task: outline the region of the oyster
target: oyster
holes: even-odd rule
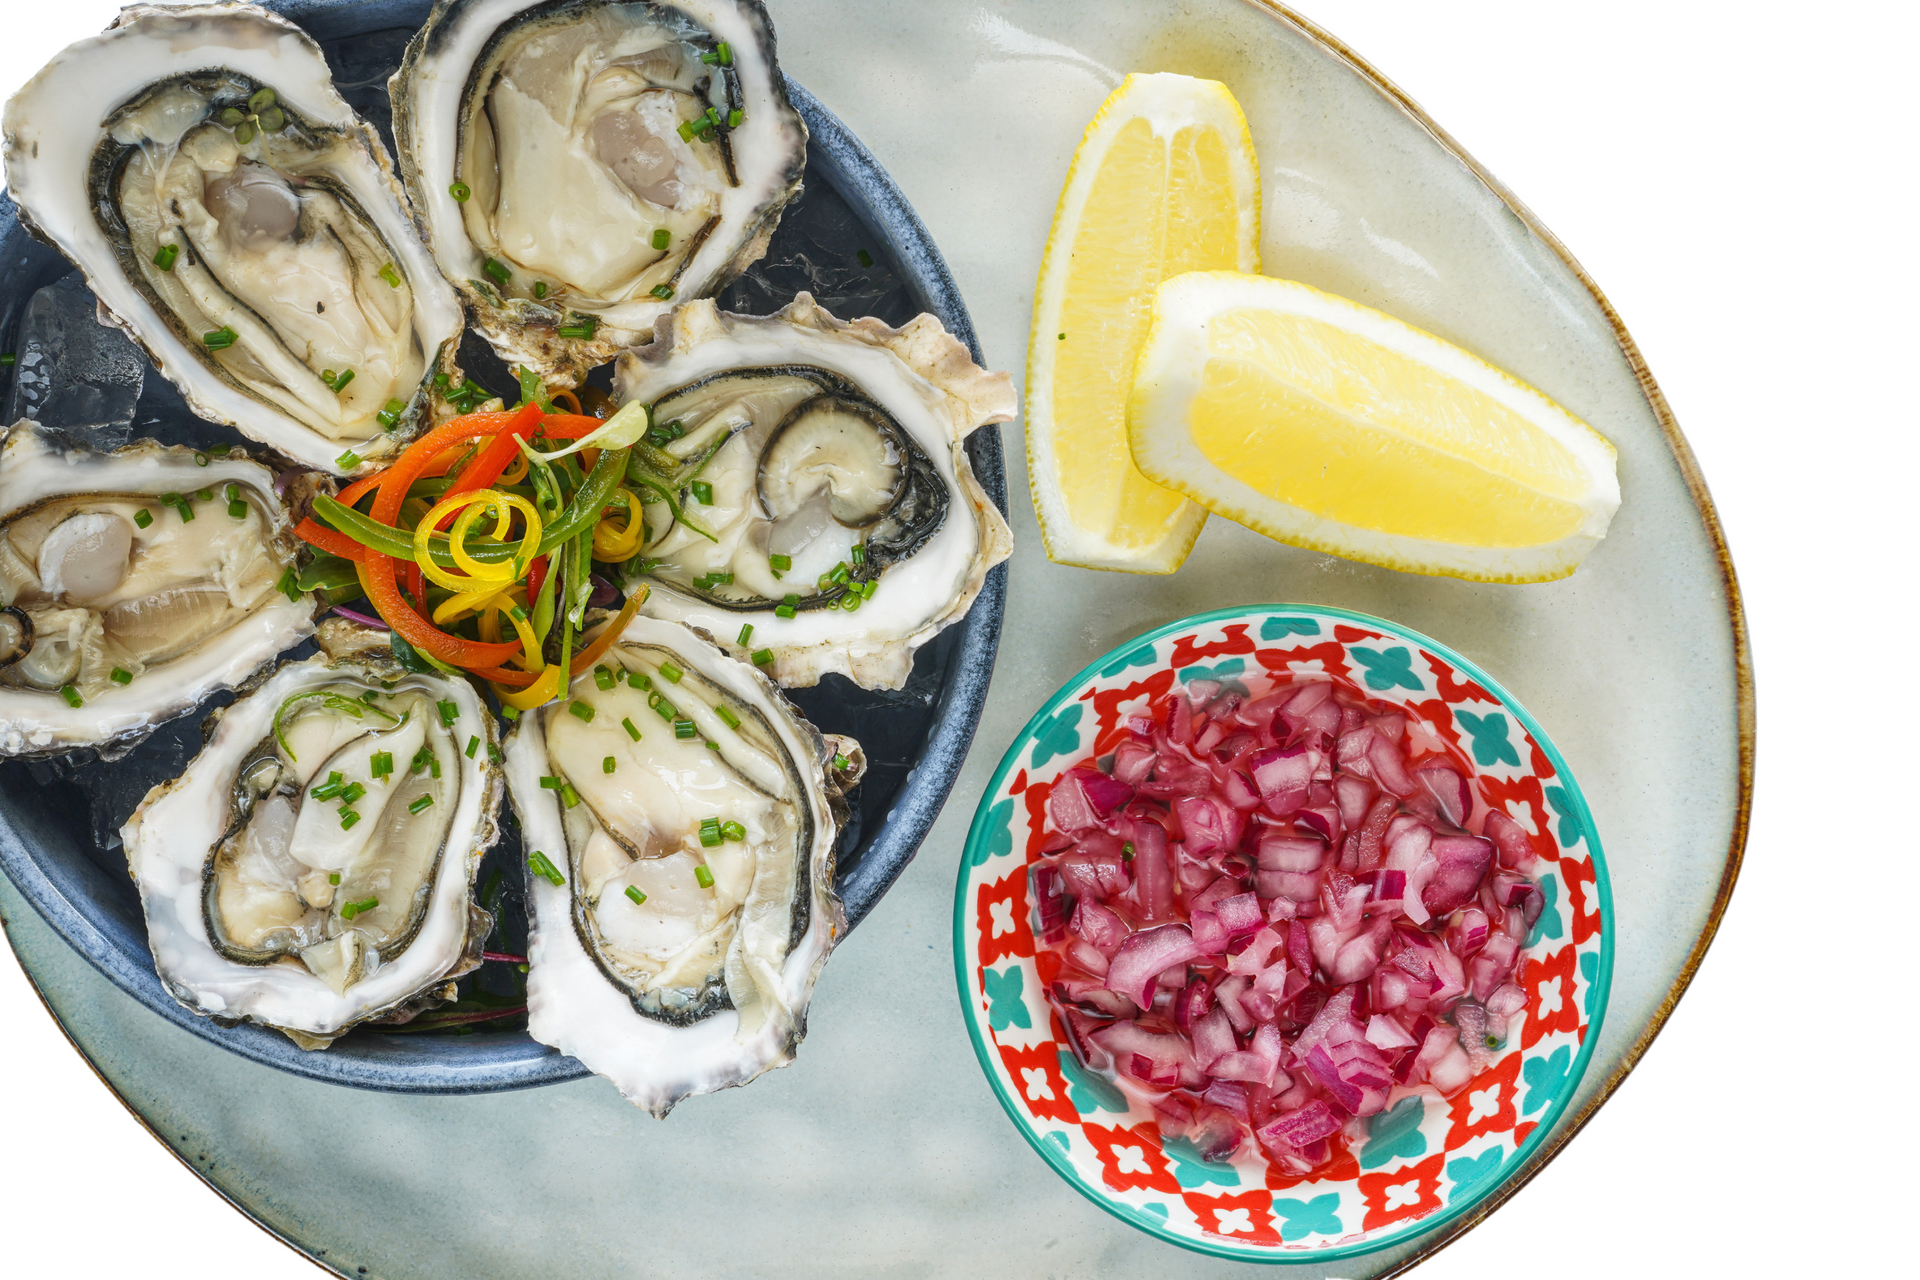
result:
[[[408,672],[394,663],[383,639],[335,619],[320,628],[324,655],[283,665],[267,682],[220,713],[204,749],[178,780],[153,788],[122,831],[131,872],[138,883],[157,972],[172,996],[195,1013],[274,1026],[305,1048],[324,1048],[353,1025],[373,1018],[400,1021],[451,996],[451,981],[478,965],[492,917],[472,904],[472,883],[483,854],[496,837],[500,790],[490,711],[469,682]]]
[[[0,447],[0,755],[52,755],[87,745],[121,751],[217,689],[240,685],[265,663],[312,633],[314,603],[292,586],[296,543],[269,470],[237,453],[219,457],[142,441],[111,453],[56,449],[31,421],[21,420]]]
[[[251,5],[133,6],[104,33],[63,50],[6,105],[6,183],[30,228],[80,266],[106,314],[130,333],[203,418],[228,424],[310,466],[346,472],[399,449],[426,418],[436,365],[451,360],[463,324],[458,300],[421,245],[379,136],[336,93],[319,46],[290,22]]]
[[[647,339],[670,299],[708,296],[762,255],[782,207],[799,192],[808,135],[775,64],[773,31],[759,0],[561,0],[439,0],[390,84],[401,169],[421,211],[434,256],[471,304],[479,326],[501,356],[570,386],[623,348]]]
[[[973,474],[963,442],[978,427],[1011,419],[1015,404],[1009,376],[982,370],[933,317],[924,314],[897,331],[874,319],[840,323],[803,292],[787,309],[765,319],[720,313],[709,300],[686,304],[665,320],[654,343],[620,358],[616,378],[619,397],[651,407],[647,440],[635,449],[657,485],[646,492],[645,570],[656,585],[645,611],[710,632],[734,654],[764,664],[784,687],[807,686],[834,670],[869,688],[899,688],[911,670],[913,651],[966,614],[990,570],[1011,552],[1011,531]]]
[[[841,795],[863,768],[857,744],[823,737],[798,715],[766,678],[676,624],[636,617],[595,670],[577,678],[567,698],[522,717],[506,748],[508,782],[530,855],[529,1029],[534,1038],[570,1054],[613,1082],[628,1099],[662,1117],[683,1097],[744,1083],[790,1060],[801,1037],[814,980],[845,925],[833,885],[835,841],[847,815]]]

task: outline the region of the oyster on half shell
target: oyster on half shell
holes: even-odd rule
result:
[[[596,669],[577,678],[566,697],[521,718],[506,747],[508,781],[529,853],[529,1030],[536,1039],[567,1052],[613,1082],[630,1100],[662,1116],[683,1097],[744,1083],[790,1060],[802,1035],[814,980],[846,924],[833,886],[835,844],[847,813],[841,796],[864,768],[856,743],[821,737],[763,676],[677,624],[636,617]]]
[[[433,374],[451,361],[463,323],[458,300],[424,251],[379,136],[337,95],[320,48],[292,23],[253,5],[130,6],[105,33],[66,48],[8,102],[4,122],[6,179],[26,224],[80,267],[106,314],[129,332],[202,417],[227,424],[309,466],[347,472],[398,450],[428,418]]]
[[[479,326],[501,357],[569,386],[624,347],[647,339],[671,300],[707,296],[763,255],[781,208],[799,192],[808,138],[775,63],[773,31],[759,0],[558,0],[439,0],[390,83],[400,164],[421,213],[434,256],[471,305]]]
[[[450,997],[451,981],[477,966],[492,917],[472,903],[472,883],[482,856],[496,836],[501,781],[490,750],[464,751],[470,738],[493,742],[493,717],[471,683],[409,672],[394,662],[383,638],[336,619],[321,627],[323,655],[286,665],[220,714],[205,747],[179,779],[153,788],[122,831],[130,870],[139,886],[157,972],[172,996],[198,1014],[275,1026],[306,1049],[324,1048],[353,1025],[374,1019],[399,1022]]]
[[[313,631],[314,601],[291,586],[297,544],[270,471],[236,452],[222,457],[142,441],[109,453],[57,448],[27,419],[8,430],[0,450],[0,755],[53,755],[84,746],[119,753],[218,689],[237,686]]]
[[[664,320],[654,343],[621,357],[615,374],[619,398],[649,405],[650,427],[634,453],[654,486],[645,488],[643,569],[655,586],[643,610],[709,632],[733,654],[763,664],[784,687],[812,686],[826,672],[840,672],[867,688],[899,688],[911,670],[914,650],[966,614],[991,569],[1011,554],[1011,530],[972,472],[965,437],[984,425],[1011,420],[1015,402],[1009,377],[977,367],[965,347],[928,314],[896,330],[873,318],[841,323],[803,294],[770,318],[721,313],[709,300],[686,304]]]

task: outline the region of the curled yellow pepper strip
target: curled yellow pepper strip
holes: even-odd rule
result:
[[[458,593],[472,592],[479,585],[492,583],[495,589],[518,578],[537,553],[543,526],[532,504],[519,496],[486,489],[450,496],[431,508],[414,528],[414,547],[423,572],[437,584]],[[504,540],[511,528],[511,516],[514,511],[520,512],[528,525],[515,560],[489,565],[473,559],[467,552],[463,542],[476,521],[491,511],[496,517],[494,537]],[[460,513],[449,533],[449,553],[466,574],[457,575],[435,564],[428,552],[429,540],[436,527],[448,514]]]
[[[498,684],[492,686],[501,703],[521,711],[533,710],[558,697],[560,690],[561,669],[557,666],[551,666],[544,669],[539,679],[524,689],[515,690]]]
[[[511,485],[518,484],[525,480],[530,470],[530,463],[524,454],[516,451],[512,460],[496,480],[497,485]]]
[[[443,627],[473,612],[485,611],[490,607],[497,613],[522,603],[520,594],[524,589],[524,581],[515,580],[503,586],[497,582],[485,584],[471,591],[456,593],[434,609],[432,617],[435,624]],[[498,635],[497,621],[493,631]]]
[[[644,539],[644,522],[639,499],[625,488],[620,488],[609,500],[608,505],[624,501],[625,518],[623,527],[615,528],[615,516],[605,516],[596,524],[593,535],[593,553],[595,559],[609,563],[625,561],[637,554]]]

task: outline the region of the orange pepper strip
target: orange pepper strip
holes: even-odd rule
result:
[[[542,423],[542,430],[545,435],[552,438],[577,439],[587,435],[605,425],[604,420],[588,415],[554,413],[546,415]]]
[[[472,668],[504,662],[522,649],[520,642],[491,644],[466,640],[442,631],[413,609],[400,594],[396,583],[394,558],[371,554],[368,560],[357,565],[362,587],[384,621],[413,646],[451,665]]]
[[[453,419],[423,436],[407,449],[393,465],[379,476],[379,487],[372,513],[374,518],[390,525],[396,525],[401,506],[412,485],[421,478],[432,461],[451,446],[468,442],[480,436],[510,432],[517,435],[530,431],[540,418],[538,406],[529,404],[514,412],[469,414]]]
[[[492,668],[473,668],[472,673],[489,682],[522,688],[532,685],[541,674],[501,667]]]
[[[296,536],[319,549],[349,560],[360,562],[373,553],[369,549],[343,534],[319,523],[311,517],[306,517],[295,529]],[[353,481],[337,497],[343,504],[351,506],[378,483],[380,475],[376,474]]]
[[[603,656],[622,633],[650,592],[650,588],[643,587],[630,595],[619,614],[601,631],[599,636],[586,648],[574,656],[571,665],[571,672],[575,677],[590,669]]]

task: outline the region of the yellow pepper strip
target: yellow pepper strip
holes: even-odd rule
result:
[[[537,551],[542,526],[536,510],[524,499],[489,488],[451,496],[430,509],[414,528],[414,546],[419,558],[428,562],[421,570],[436,583],[458,593],[469,593],[479,584],[503,585],[520,576]],[[512,563],[485,564],[472,558],[464,548],[464,539],[474,522],[489,510],[497,514],[497,536],[504,536],[510,528],[512,511],[519,511],[528,523],[527,535],[521,540],[520,553]],[[432,563],[427,544],[439,521],[456,512],[461,513],[449,535],[449,550],[456,564],[467,573],[458,576]]]
[[[499,485],[514,485],[526,480],[531,465],[525,455],[516,451],[512,460],[495,481]]]
[[[643,541],[645,527],[639,499],[625,488],[621,488],[609,499],[608,506],[624,501],[625,511],[624,526],[615,529],[615,516],[605,516],[595,527],[593,537],[593,554],[595,559],[609,563],[623,562],[637,554]]]
[[[496,583],[486,584],[472,591],[460,593],[450,597],[435,608],[432,617],[435,624],[443,627],[466,616],[470,612],[480,612],[492,605],[496,613],[521,603],[520,597],[514,594],[524,588],[524,582],[516,580],[503,587]]]
[[[498,684],[493,685],[497,698],[504,704],[521,711],[533,710],[556,698],[560,692],[561,670],[557,665],[545,668],[539,679],[524,689],[515,690]]]

